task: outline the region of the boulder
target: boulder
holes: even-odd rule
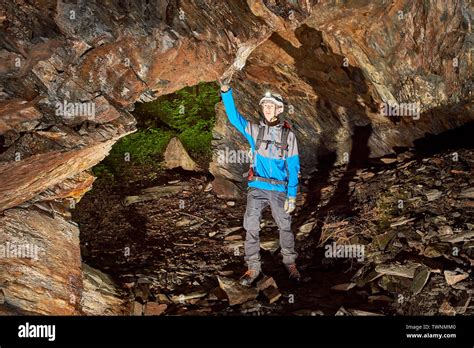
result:
[[[229,303],[231,306],[244,303],[248,301],[253,300],[258,296],[259,290],[255,288],[251,287],[245,287],[241,286],[238,282],[232,279],[223,277],[218,277],[219,286],[226,294],[229,300]]]
[[[173,137],[168,144],[164,153],[164,165],[166,169],[172,169],[180,167],[185,170],[192,171],[197,171],[201,170],[197,164],[193,161],[185,149],[178,137]]]

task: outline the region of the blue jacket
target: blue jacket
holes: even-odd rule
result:
[[[253,154],[253,162],[254,174],[260,177],[287,182],[287,186],[260,181],[249,181],[248,186],[268,190],[273,190],[287,193],[287,198],[296,198],[298,185],[298,176],[300,169],[299,157],[296,137],[291,130],[288,136],[288,149],[287,154],[282,156],[279,148],[274,144],[270,143],[267,149],[264,142],[256,152],[255,148],[259,127],[265,127],[263,140],[271,140],[280,141],[283,123],[273,126],[269,126],[263,121],[258,124],[250,122],[239,113],[235,105],[232,93],[232,88],[227,91],[221,93],[226,113],[230,122],[239,132],[243,134],[249,143]]]

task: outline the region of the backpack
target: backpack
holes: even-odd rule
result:
[[[264,132],[265,127],[260,125],[257,137],[255,152],[257,152],[263,142],[265,142],[267,148],[270,143],[272,143],[279,147],[282,158],[288,151],[289,146],[288,143],[288,136],[291,129],[291,125],[286,121],[284,121],[282,129],[280,141],[279,142],[267,140],[263,140]],[[274,184],[283,185],[287,185],[287,182],[273,179],[259,177],[255,176],[253,167],[253,163],[250,166],[249,171],[242,176],[246,176],[249,181],[253,181],[255,180],[267,182]],[[253,162],[253,155],[252,158],[251,156]]]
[[[280,149],[280,153],[281,157],[286,157],[287,152],[289,147],[288,142],[288,137],[291,129],[291,125],[285,120],[283,124],[280,141],[263,140],[265,127],[260,125],[257,137],[256,143],[255,152],[259,149],[262,143],[266,143],[266,150],[269,144],[274,144]]]

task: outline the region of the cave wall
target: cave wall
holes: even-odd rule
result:
[[[370,128],[363,154],[377,156],[392,151],[393,145],[406,145],[426,132],[438,132],[461,125],[472,118],[472,106],[466,103],[472,96],[472,35],[470,31],[472,12],[465,1],[429,2],[394,1],[387,3],[358,2],[354,5],[336,2],[237,0],[218,2],[202,0],[178,1],[112,1],[0,0],[0,213],[0,242],[16,241],[39,246],[47,253],[38,261],[16,257],[0,259],[0,288],[6,295],[5,303],[0,305],[2,313],[78,314],[101,312],[92,303],[100,303],[100,293],[83,295],[84,291],[94,292],[81,266],[77,226],[71,221],[69,211],[95,180],[87,170],[103,159],[117,140],[135,130],[135,122],[130,113],[136,101],[147,101],[202,81],[212,81],[231,76],[238,106],[242,113],[254,120],[258,100],[265,89],[270,87],[285,95],[295,111],[288,116],[294,125],[302,148],[304,174],[315,170],[319,155],[335,153],[338,159],[354,145],[354,134]],[[215,192],[223,196],[238,196],[242,169],[234,164],[219,164],[214,160],[210,169],[216,178]],[[380,101],[408,102],[421,98],[424,115],[418,120],[390,120],[379,115],[377,108]],[[225,148],[245,148],[241,138],[227,123],[222,107],[218,103],[214,147],[215,154]],[[57,113],[63,103],[94,104],[94,115]],[[109,296],[107,313],[122,313],[123,305]],[[459,57],[459,66],[452,70],[450,63],[454,57]],[[400,10],[407,14],[403,23],[397,18]]]
[[[102,296],[90,283],[81,266],[77,226],[71,221],[69,211],[92,184],[93,178],[88,170],[103,159],[117,140],[135,130],[135,121],[130,113],[135,102],[152,100],[157,97],[203,81],[214,81],[224,74],[230,75],[234,70],[242,68],[248,55],[277,28],[295,27],[310,13],[312,1],[292,2],[293,18],[291,23],[268,10],[262,1],[225,1],[216,6],[214,1],[193,1],[20,1],[0,0],[0,142],[1,146],[0,157],[0,241],[6,246],[8,242],[40,248],[45,254],[40,258],[3,257],[0,261],[0,288],[6,299],[0,306],[2,313],[75,314],[103,314],[97,304],[101,302],[108,303],[106,314],[122,313],[124,308],[120,301],[113,301],[114,291]],[[65,112],[58,106],[65,103],[76,105],[94,105],[94,112]]]
[[[362,162],[368,158],[380,157],[394,152],[394,147],[413,147],[413,141],[429,133],[436,134],[472,121],[474,115],[473,104],[473,61],[472,50],[474,37],[471,30],[473,11],[465,1],[444,3],[394,1],[389,3],[375,2],[323,2],[315,5],[310,16],[296,29],[276,31],[251,53],[243,70],[236,73],[232,85],[237,108],[246,117],[257,123],[258,101],[267,89],[281,93],[293,111],[285,116],[292,124],[299,141],[303,179],[316,170],[321,157],[327,157],[336,164]],[[230,149],[245,151],[249,149],[243,138],[228,122],[222,105],[218,105],[215,133],[213,162],[210,169],[216,178],[217,193],[226,198],[238,196],[245,183],[242,173],[247,170],[248,164],[218,161],[221,155]],[[388,117],[382,114],[381,103],[418,103],[420,107],[420,117]]]

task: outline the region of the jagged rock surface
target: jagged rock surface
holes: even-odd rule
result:
[[[412,146],[415,139],[423,137],[427,133],[437,134],[445,130],[458,127],[473,120],[474,112],[472,105],[473,87],[472,83],[473,65],[469,51],[472,47],[473,35],[467,31],[473,16],[472,11],[461,2],[419,6],[415,3],[396,1],[389,4],[375,3],[360,5],[354,3],[340,4],[318,4],[304,23],[295,30],[276,31],[252,52],[244,69],[236,73],[232,85],[237,108],[244,116],[254,122],[258,121],[258,101],[267,89],[271,89],[285,97],[289,105],[286,117],[292,124],[299,141],[303,176],[316,170],[320,156],[335,157],[334,161],[341,164],[346,161],[359,162],[371,157],[379,157],[392,152],[394,147]],[[217,178],[224,178],[242,187],[242,164],[234,160],[224,164],[218,158],[229,149],[247,152],[248,146],[244,139],[228,122],[223,108],[220,104],[217,108],[217,123],[215,128],[214,155],[210,170]],[[420,107],[420,117],[387,117],[381,114],[381,103],[418,103]],[[231,192],[224,187],[222,194]]]
[[[83,289],[77,227],[70,220],[68,211],[94,181],[85,171],[103,159],[118,139],[134,131],[135,121],[129,112],[136,101],[146,101],[202,81],[212,81],[233,75],[238,105],[244,114],[251,115],[264,88],[271,85],[285,95],[295,110],[293,120],[302,145],[304,173],[313,171],[319,153],[337,153],[338,157],[356,145],[355,135],[369,141],[366,152],[377,155],[389,152],[393,146],[405,145],[428,131],[436,133],[459,125],[472,118],[472,110],[463,103],[471,94],[472,65],[467,54],[472,37],[467,29],[473,16],[464,1],[423,5],[406,1],[396,1],[389,4],[339,5],[318,4],[314,1],[279,2],[256,0],[223,2],[218,6],[206,1],[77,2],[30,2],[1,0],[0,5],[0,145],[0,208],[4,222],[0,236],[3,242],[20,238],[28,242],[30,237],[55,256],[46,262],[35,264],[16,258],[1,259],[1,286],[8,295],[6,314],[27,311],[44,314],[69,314],[81,312],[80,302],[68,300]],[[381,101],[410,101],[422,97],[424,115],[419,122],[402,120],[394,123],[377,115],[377,103]],[[241,174],[235,165],[216,166],[215,161],[210,170],[230,195],[237,196]],[[219,104],[215,149],[243,147],[242,139],[227,125]],[[94,113],[60,111],[66,103],[81,107],[94,104]],[[397,22],[396,12],[401,9],[407,16],[404,22]],[[25,267],[36,272],[34,278],[18,271]],[[459,58],[459,66],[453,70],[449,64],[454,57]],[[41,281],[45,276],[56,279],[51,286]],[[349,66],[341,67],[344,58],[348,58]],[[70,277],[74,279],[74,290],[70,289]],[[37,230],[31,224],[43,223]],[[374,23],[369,20],[375,16],[380,19]],[[415,79],[407,78],[415,71]]]

